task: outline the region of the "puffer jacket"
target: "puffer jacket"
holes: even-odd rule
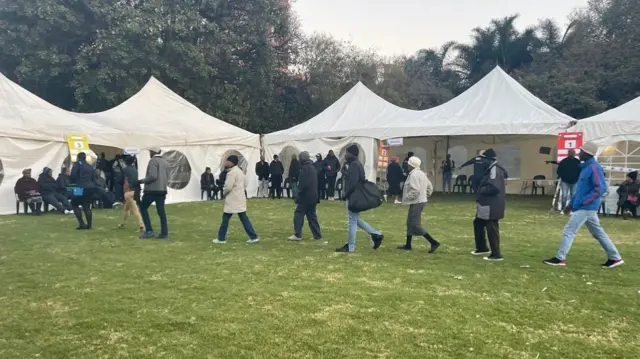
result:
[[[404,185],[402,201],[404,205],[408,205],[428,202],[428,197],[433,193],[433,187],[426,174],[422,170],[415,168],[409,174]]]

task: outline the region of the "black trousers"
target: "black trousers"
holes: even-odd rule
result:
[[[271,187],[270,194],[271,198],[276,198],[276,196],[279,200],[281,198],[283,193],[282,186],[282,176],[275,176],[275,175],[271,177],[271,181],[272,185]]]
[[[67,210],[72,210],[71,205],[67,197],[57,192],[51,192],[53,193],[42,194],[43,202],[52,206],[59,212],[63,213]]]
[[[501,257],[500,246],[500,241],[499,220],[484,220],[479,218],[475,218],[473,223],[474,227],[474,232],[476,247],[476,251],[481,252],[486,252],[490,250],[493,257]],[[490,248],[487,248],[487,237],[488,239]]]
[[[294,214],[294,233],[296,237],[301,238],[303,225],[305,215],[307,218],[308,224],[314,239],[322,239],[321,231],[316,212],[317,204],[307,205],[301,204],[297,204]]]
[[[142,200],[140,206],[140,210],[143,221],[147,232],[153,232],[153,230],[149,214],[149,208],[153,202],[156,204],[156,208],[160,221],[161,230],[160,235],[168,235],[168,225],[166,213],[165,209],[166,193],[152,193],[143,193]]]
[[[335,189],[337,177],[334,176],[330,177],[329,176],[326,178],[327,184],[327,196],[330,198],[334,198],[335,196]]]
[[[95,188],[85,188],[83,191],[83,195],[74,197],[71,200],[71,204],[73,208],[73,211],[77,219],[80,226],[87,225],[90,229],[92,226],[92,213],[91,204],[93,200],[95,193]],[[86,224],[82,216],[83,211],[86,218]],[[82,209],[79,207],[82,206]]]
[[[318,177],[318,195],[320,200],[322,200],[326,199],[326,181],[324,177]]]

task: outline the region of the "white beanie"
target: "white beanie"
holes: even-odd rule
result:
[[[413,168],[417,168],[419,169],[421,165],[421,160],[417,157],[413,156],[408,159],[408,165],[412,167]]]

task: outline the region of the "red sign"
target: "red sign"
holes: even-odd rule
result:
[[[385,142],[381,141],[379,142],[378,153],[378,168],[382,169],[386,169],[388,166],[389,159],[388,148],[384,143]]]
[[[583,144],[583,132],[564,132],[559,134],[558,138],[557,147],[557,161],[559,162],[568,156],[569,150],[574,149],[577,155],[578,154]]]

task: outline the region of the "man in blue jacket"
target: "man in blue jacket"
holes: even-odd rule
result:
[[[598,150],[598,145],[587,141],[582,147],[579,156],[582,163],[576,191],[570,203],[565,209],[565,213],[573,213],[563,232],[563,239],[556,257],[544,261],[545,264],[556,266],[565,266],[568,253],[579,229],[586,223],[588,230],[604,249],[608,257],[607,263],[602,264],[603,268],[613,268],[624,263],[617,249],[600,224],[597,213],[601,202],[601,197],[608,191],[604,176],[604,171],[594,157]]]

